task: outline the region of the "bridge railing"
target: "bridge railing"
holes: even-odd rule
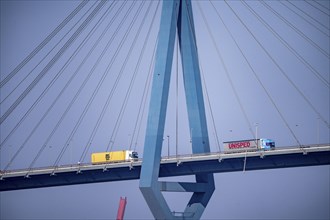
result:
[[[232,152],[228,152],[221,150],[223,151],[213,152],[204,153],[194,154],[184,154],[176,155],[164,156],[163,155],[162,160],[174,159],[179,158],[177,159],[184,158],[194,157],[203,156],[213,156],[226,154],[237,153],[244,153],[247,151]],[[297,146],[285,146],[277,147],[273,150],[281,150],[298,149],[315,148],[317,147],[330,146],[330,143],[325,143],[327,144],[313,144]],[[250,151],[253,152],[265,152],[265,150],[253,150],[255,151]]]
[[[91,166],[95,166],[91,163],[82,163],[78,162],[74,164],[70,164],[55,166],[49,166],[32,168],[24,169],[0,170],[0,176],[4,176],[13,173],[21,173],[25,172],[28,178],[28,175],[40,170],[47,171],[51,171],[54,173],[59,170],[68,170],[70,169],[79,171],[80,168]],[[221,158],[224,156],[234,154],[228,152],[221,151],[217,152],[213,152],[196,154],[186,154],[176,155],[164,156],[160,159],[163,163],[177,161],[177,165],[179,165],[182,159],[192,159],[196,158],[203,157],[213,156]],[[273,150],[279,151],[286,150],[299,150],[305,154],[307,149],[314,149],[320,147],[329,147],[330,143],[325,144],[317,144],[298,146],[291,146],[277,147]],[[133,165],[142,163],[143,158],[138,158],[140,159],[132,161],[128,160],[119,162],[112,162],[101,164],[96,164],[101,167],[110,168],[109,166],[114,165]],[[247,152],[244,151],[240,152],[235,152],[235,154],[241,154],[243,155]],[[260,150],[256,151],[251,152],[253,153],[259,152],[261,153],[267,151]]]

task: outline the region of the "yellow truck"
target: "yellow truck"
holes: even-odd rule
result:
[[[138,155],[137,152],[129,150],[121,150],[123,151],[119,151],[105,152],[93,153],[91,156],[91,160],[92,164],[96,164],[114,162],[133,161],[134,161],[138,159]]]

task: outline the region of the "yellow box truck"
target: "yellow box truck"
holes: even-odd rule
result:
[[[137,152],[129,150],[124,150],[120,151],[106,152],[93,153],[91,156],[91,160],[92,164],[106,163],[113,162],[132,161],[136,160],[138,159],[138,155]]]

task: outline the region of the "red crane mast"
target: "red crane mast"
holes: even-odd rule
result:
[[[123,197],[125,198],[120,197],[119,206],[116,220],[123,220],[125,211],[125,206],[126,208],[127,201],[126,197]]]

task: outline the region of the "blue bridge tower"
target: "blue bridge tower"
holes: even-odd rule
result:
[[[143,160],[140,177],[140,189],[151,211],[156,219],[200,219],[215,189],[213,174],[197,174],[195,183],[181,182],[162,182],[158,181],[161,156],[161,151],[164,134],[164,125],[166,114],[172,65],[176,31],[178,31],[180,50],[182,62],[183,75],[187,109],[192,141],[192,153],[205,153],[210,151],[202,88],[195,34],[191,0],[167,0],[163,2],[155,64],[152,87],[144,149]],[[161,191],[184,192],[193,192],[192,196],[181,215],[176,215],[172,213]]]

